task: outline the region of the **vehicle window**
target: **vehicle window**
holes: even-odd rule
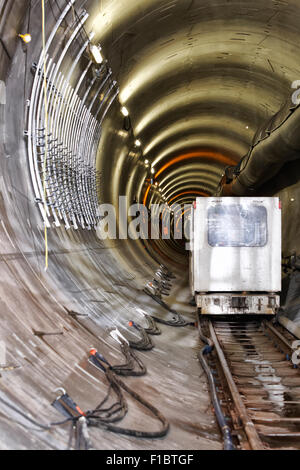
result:
[[[256,205],[243,205],[239,204],[225,205],[221,204],[208,208],[208,242],[211,247],[261,247],[266,245],[267,241],[267,211],[265,207]]]

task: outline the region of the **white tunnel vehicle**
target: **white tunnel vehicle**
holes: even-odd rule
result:
[[[279,306],[279,293],[281,289],[281,210],[279,198],[275,197],[230,197],[212,198],[197,198],[192,209],[191,222],[190,286],[198,308],[201,314],[275,314]]]

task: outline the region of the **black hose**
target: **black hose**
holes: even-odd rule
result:
[[[157,296],[151,293],[146,290],[143,291],[148,295],[160,305],[168,311],[174,315],[172,321],[162,319],[153,315],[150,316],[157,322],[170,326],[179,327],[190,326],[190,325],[194,326],[194,322],[190,322],[186,321],[182,315],[175,310],[170,308],[164,301]]]
[[[89,438],[87,425],[87,421],[85,417],[81,417],[76,421],[75,430],[75,450],[88,450],[92,447]],[[70,440],[72,443],[71,439]]]
[[[119,396],[122,395],[121,388],[127,392],[133,399],[137,401],[146,408],[161,422],[162,426],[159,431],[141,431],[133,429],[123,428],[110,424],[110,422],[105,422],[102,418],[95,415],[95,410],[87,413],[87,417],[89,426],[103,428],[109,431],[130,436],[141,438],[156,438],[165,436],[169,429],[169,424],[165,417],[151,404],[130,388],[114,374],[112,370],[109,367],[106,371],[106,375],[107,379],[114,390]]]
[[[129,341],[129,344],[131,348],[139,350],[149,350],[153,349],[154,345],[151,338],[150,337],[147,332],[143,327],[138,324],[134,322],[130,322],[130,325],[134,327],[139,333],[141,335],[141,339],[137,341]]]
[[[20,410],[13,405],[12,405],[5,400],[1,398],[0,397],[0,402],[27,420],[32,424],[44,430],[49,430],[51,429],[51,425],[47,424],[46,425],[38,422],[31,418],[24,412]]]
[[[148,327],[144,329],[148,334],[153,335],[159,335],[161,334],[161,330],[159,328],[156,324],[156,322],[152,316],[146,315],[145,316],[146,320],[148,324]]]
[[[127,362],[125,364],[112,366],[111,368],[117,375],[128,376],[141,376],[146,374],[147,370],[142,361],[138,357],[131,349],[129,345],[125,341],[121,341],[121,350]],[[135,364],[137,364],[139,368],[138,370],[134,370],[135,368]]]
[[[236,450],[232,440],[231,431],[228,425],[227,425],[225,417],[222,411],[219,399],[217,393],[213,375],[209,366],[204,356],[212,352],[214,345],[211,339],[206,337],[203,333],[201,328],[200,321],[198,323],[199,335],[201,340],[207,344],[203,348],[198,354],[199,361],[203,368],[207,376],[211,394],[212,402],[215,412],[217,420],[223,436],[224,446],[224,450]]]

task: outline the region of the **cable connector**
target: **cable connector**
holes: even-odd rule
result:
[[[147,313],[143,310],[140,308],[138,307],[134,309],[141,315],[145,317],[147,316]]]
[[[114,340],[120,344],[122,344],[122,341],[126,342],[129,346],[129,343],[127,339],[123,336],[117,328],[116,329],[111,331],[110,334]]]
[[[213,348],[214,347],[210,345],[206,345],[203,349],[202,351],[203,355],[210,354],[212,352]]]
[[[138,325],[133,321],[129,321],[129,323],[128,323],[130,327],[134,327],[135,329],[139,331],[140,329],[139,325]]]
[[[55,391],[61,391],[62,393],[61,395],[56,398],[52,404],[52,406],[64,416],[70,419],[75,419],[80,417],[81,416],[85,416],[85,414],[79,407],[65,391],[64,389],[58,389]]]
[[[106,364],[108,367],[112,367],[102,354],[99,353],[95,348],[91,348],[89,352],[90,353],[89,362],[96,367],[104,372],[106,372],[106,368],[102,363]]]

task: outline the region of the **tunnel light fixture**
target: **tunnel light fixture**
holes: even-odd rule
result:
[[[119,130],[117,133],[117,135],[124,139],[125,138],[128,136],[128,133],[123,130]]]
[[[140,140],[138,139],[136,139],[135,142],[135,146],[137,147],[141,147],[141,145],[142,145]]]
[[[18,34],[18,35],[22,40],[25,44],[26,42],[26,44],[31,42],[32,38],[30,34],[28,33],[24,34]]]
[[[152,167],[151,170],[151,174],[155,174],[155,172],[156,172],[154,167]]]
[[[101,52],[101,47],[98,46],[94,44],[90,44],[89,47],[90,53],[92,57],[92,60],[97,64],[102,64],[103,62],[103,58]]]
[[[149,164],[149,160],[145,159],[145,160],[144,162],[147,167]]]
[[[129,112],[128,109],[124,106],[122,106],[121,109],[121,113],[122,113],[124,117],[128,117],[129,116]]]

